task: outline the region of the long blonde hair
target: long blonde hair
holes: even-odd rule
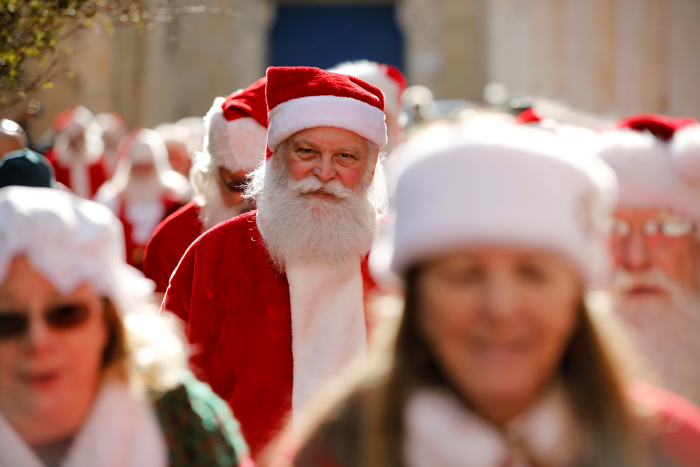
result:
[[[403,423],[403,411],[409,396],[417,387],[428,385],[451,387],[450,383],[443,375],[440,365],[422,336],[419,327],[420,299],[416,285],[421,269],[415,268],[407,274],[403,310],[392,342],[370,364],[370,368],[345,391],[335,391],[335,400],[322,402],[323,410],[316,410],[301,436],[305,440],[311,440],[330,418],[352,405],[351,409],[359,413],[360,439],[359,465],[366,467],[400,467],[404,465],[402,457]],[[580,460],[580,466],[646,467],[654,465],[649,439],[650,433],[635,412],[625,393],[623,379],[582,298],[578,309],[578,321],[571,339],[564,351],[558,369],[558,375],[569,394],[586,443],[585,458]]]

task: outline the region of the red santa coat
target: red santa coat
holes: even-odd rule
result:
[[[189,247],[172,276],[162,306],[187,322],[187,339],[198,351],[190,360],[196,372],[217,394],[228,402],[240,423],[254,458],[284,425],[292,407],[294,368],[292,345],[292,327],[290,289],[286,275],[276,271],[267,252],[256,224],[256,211],[252,211],[219,224],[202,235]],[[363,286],[365,293],[375,285],[369,276],[365,257],[362,266]]]
[[[188,247],[203,233],[204,229],[199,216],[200,212],[200,207],[194,200],[187,204],[169,216],[159,224],[146,245],[143,263],[143,271],[146,277],[154,281],[156,285],[155,291],[159,293],[165,293],[171,276]]]
[[[136,227],[129,218],[127,214],[127,202],[126,204],[122,195],[118,196],[118,205],[116,209],[117,216],[123,225],[125,240],[126,260],[128,264],[142,270],[146,241],[140,242],[135,238],[134,231]],[[160,216],[157,222],[159,222],[176,211],[184,205],[169,194],[162,196],[162,202],[164,215]]]
[[[94,197],[98,189],[108,180],[106,167],[104,161],[104,155],[93,163],[87,166],[89,186],[89,194],[90,198]],[[72,168],[64,165],[59,159],[53,146],[46,151],[44,155],[51,163],[54,169],[56,181],[61,183],[73,191],[74,189],[71,182],[71,172]]]

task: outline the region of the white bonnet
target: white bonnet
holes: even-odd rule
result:
[[[45,188],[13,187],[0,189],[0,283],[4,282],[12,261],[16,255],[26,255],[32,266],[54,285],[59,293],[69,293],[82,283],[88,282],[101,294],[111,300],[124,312],[135,310],[152,295],[155,286],[141,272],[126,264],[123,229],[121,223],[107,207],[62,191]]]
[[[437,128],[399,147],[394,155],[398,161],[391,176],[395,193],[396,220],[393,231],[374,246],[370,265],[380,277],[388,272],[401,277],[413,266],[431,257],[463,248],[500,245],[538,249],[560,254],[574,265],[587,284],[604,278],[609,269],[605,240],[617,195],[617,185],[613,171],[591,152],[550,131],[494,122],[472,122]]]

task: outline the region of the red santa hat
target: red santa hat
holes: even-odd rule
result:
[[[384,95],[380,89],[355,77],[331,72],[311,67],[269,67],[267,71],[268,82],[266,92],[269,120],[267,143],[270,151],[274,151],[278,145],[298,131],[311,128],[328,126],[349,130],[376,144],[381,149],[387,144],[387,134],[384,111]]]
[[[54,120],[53,129],[55,133],[65,133],[72,138],[79,130],[86,131],[91,124],[95,121],[95,116],[85,107],[81,105],[76,105],[58,114]]]
[[[261,78],[250,86],[234,93],[225,98],[216,98],[211,108],[204,119],[205,131],[204,149],[208,152],[218,165],[235,172],[239,170],[250,171],[264,158],[267,126],[267,107],[265,97],[266,78]]]
[[[620,187],[620,208],[653,208],[670,210],[700,222],[700,124],[692,118],[677,118],[652,114],[632,115],[618,122],[613,129],[601,133],[598,137],[598,153],[616,172]]]
[[[408,81],[401,71],[396,66],[365,60],[350,62],[345,62],[338,65],[327,71],[353,76],[360,79],[381,89],[385,96],[385,102],[386,110],[396,113],[400,110],[402,102],[402,95],[408,85]]]
[[[552,131],[489,121],[483,125],[475,122],[433,129],[397,148],[398,164],[394,172],[396,219],[393,235],[383,238],[372,252],[371,265],[381,276],[391,271],[400,278],[412,267],[431,258],[464,248],[487,246],[502,246],[551,251],[568,260],[588,284],[604,279],[609,266],[605,240],[616,199],[616,183],[614,174],[592,151],[575,145]]]

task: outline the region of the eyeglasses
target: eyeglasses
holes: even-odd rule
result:
[[[644,235],[649,237],[658,236],[673,238],[681,237],[690,234],[695,231],[695,226],[693,222],[689,220],[676,216],[658,220],[648,220],[643,223],[641,227]],[[628,222],[621,219],[615,219],[612,226],[612,233],[619,237],[627,237],[632,234],[633,226]]]
[[[73,328],[85,322],[89,316],[89,307],[85,305],[75,304],[56,306],[46,313],[45,312],[44,318],[47,324],[52,328],[57,330]],[[19,313],[15,312],[7,313],[0,312],[0,340],[19,338],[27,334],[29,330],[30,322],[30,316],[25,313]]]
[[[224,176],[223,171],[221,167],[219,167],[219,172],[222,182],[227,188],[230,191],[236,193],[241,193],[245,192],[247,184],[245,178],[241,180],[237,180],[227,181]]]

